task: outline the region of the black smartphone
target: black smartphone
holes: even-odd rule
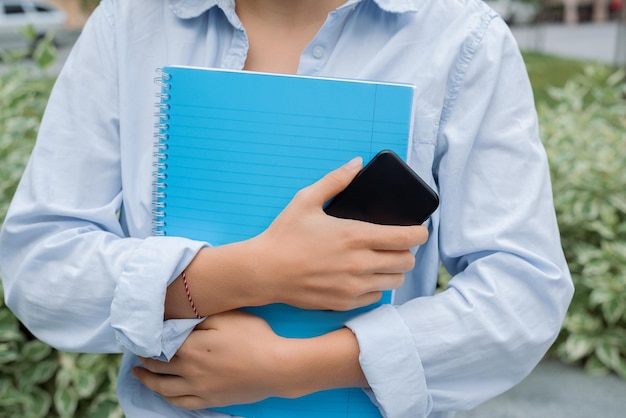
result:
[[[435,211],[439,204],[439,198],[435,191],[431,188],[396,154],[389,150],[384,150],[379,153],[363,168],[346,188],[327,203],[324,209],[326,213],[335,217],[359,220],[378,224],[391,225],[411,225],[422,224]]]

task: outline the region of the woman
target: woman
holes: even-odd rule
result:
[[[351,0],[347,1],[261,0],[217,1],[207,0],[104,0],[89,21],[57,81],[41,127],[38,142],[2,229],[0,253],[7,304],[36,336],[62,350],[125,353],[119,381],[119,398],[127,416],[223,416],[204,408],[252,402],[272,396],[293,397],[335,387],[363,387],[385,417],[441,416],[450,411],[470,408],[512,387],[529,373],[555,339],[572,295],[572,285],[559,242],[545,153],[539,139],[531,89],[517,45],[503,21],[479,0]],[[416,85],[414,129],[408,163],[440,193],[441,206],[425,226],[397,227],[334,219],[324,214],[320,206],[347,185],[361,166],[355,159],[301,192],[265,232],[250,240],[218,247],[177,237],[150,237],[154,70],[167,64],[177,64],[321,76],[405,82]],[[349,321],[345,328],[317,338],[288,340],[276,336],[261,319],[235,310],[241,306],[278,302],[319,309],[351,309],[372,303],[384,289],[395,289],[395,301]],[[453,277],[446,291],[435,294],[440,261]],[[192,310],[187,290],[198,312]]]

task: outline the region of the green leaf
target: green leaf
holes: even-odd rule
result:
[[[565,323],[565,327],[571,334],[587,335],[596,333],[604,327],[601,319],[591,314],[585,309],[570,312],[570,313],[566,318]],[[581,292],[577,292],[574,297],[578,298],[581,294]],[[584,306],[586,308],[586,300]]]
[[[74,379],[74,375],[75,373],[74,369],[68,368],[62,368],[62,365],[61,368],[56,374],[55,379],[55,383],[57,388],[61,388],[63,389],[69,387],[71,383]]]
[[[42,418],[47,417],[52,403],[51,396],[46,392],[39,388],[35,387],[30,393],[30,398],[29,402],[25,406],[25,410],[26,416],[36,418]]]
[[[626,355],[626,327],[614,327],[609,329],[604,333],[603,337],[604,341],[612,345],[617,347],[621,347],[622,354]]]
[[[589,337],[585,335],[575,334],[570,334],[566,340],[563,346],[568,361],[576,361],[588,355],[593,352],[594,348],[594,344],[593,340]]]
[[[37,64],[39,68],[44,69],[48,68],[52,64],[56,61],[56,49],[52,41],[52,36],[47,35],[42,41],[37,44],[33,53],[33,57]]]
[[[38,340],[33,340],[24,344],[22,351],[22,361],[28,361],[37,362],[49,356],[52,351],[52,348],[46,344]]]
[[[87,370],[79,370],[75,383],[76,390],[79,398],[87,398],[93,395],[97,388],[97,380],[93,373]]]
[[[0,407],[5,408],[15,406],[20,406],[24,404],[24,403],[28,401],[28,396],[13,388],[11,388],[3,392],[3,396],[0,399]]]
[[[614,230],[611,226],[604,223],[600,221],[595,220],[589,223],[590,227],[604,238],[611,240],[617,237]],[[599,215],[596,213],[592,213],[587,219],[595,218]]]
[[[585,372],[591,375],[596,376],[605,375],[609,373],[609,369],[599,360],[597,356],[593,355],[589,357],[585,364]]]
[[[99,363],[106,360],[105,359],[106,356],[98,354],[81,354],[76,363],[77,367],[83,369],[90,369],[94,367]]]
[[[52,379],[58,367],[58,363],[53,359],[48,359],[50,360],[43,361],[33,364],[25,363],[26,366],[17,377],[21,389],[25,390],[31,387],[48,381]]]
[[[19,330],[19,322],[13,315],[8,308],[0,308],[0,342],[19,341],[24,340]]]
[[[609,324],[613,325],[617,323],[626,313],[626,298],[622,297],[622,295],[616,295],[601,306],[604,317]]]
[[[611,343],[604,342],[596,348],[595,353],[598,358],[607,368],[614,369],[618,368],[620,363],[620,352],[619,347],[609,344]]]
[[[75,391],[70,387],[63,388],[58,388],[55,392],[53,396],[53,400],[55,409],[61,418],[69,418],[73,417],[77,407],[78,403],[78,397]]]
[[[72,373],[77,370],[76,363],[80,355],[76,353],[60,352],[59,351],[58,356],[59,362],[62,369],[67,370]]]
[[[35,28],[32,24],[28,24],[30,25],[25,26],[20,29],[20,33],[27,39],[32,41],[35,40],[36,36],[37,36],[37,32]]]
[[[123,413],[118,403],[115,395],[111,394],[99,394],[94,400],[88,409],[88,416],[91,418],[123,418]]]
[[[591,278],[592,277],[596,278],[599,276],[603,276],[607,274],[611,269],[611,264],[608,260],[604,259],[594,259],[584,266],[583,274]]]
[[[615,297],[615,293],[610,290],[611,289],[599,288],[592,290],[592,291],[589,297],[589,302],[590,306],[596,306],[605,304],[616,298]]]
[[[6,364],[17,361],[19,358],[19,353],[9,344],[0,344],[0,365]]]
[[[9,328],[7,327],[8,328],[0,329],[0,342],[21,341],[24,339],[23,335],[16,329]]]

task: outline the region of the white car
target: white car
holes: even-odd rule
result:
[[[66,13],[62,10],[44,1],[16,0],[0,0],[0,51],[17,50],[21,50],[28,51],[33,49],[37,42],[45,36],[49,31],[56,31],[62,28],[66,20]],[[30,26],[33,28],[36,35],[36,40],[29,40],[24,34],[24,29]]]

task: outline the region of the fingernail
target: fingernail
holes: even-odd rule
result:
[[[356,171],[361,169],[362,165],[362,157],[356,157],[354,158],[344,165],[344,168],[348,169],[350,171]]]

